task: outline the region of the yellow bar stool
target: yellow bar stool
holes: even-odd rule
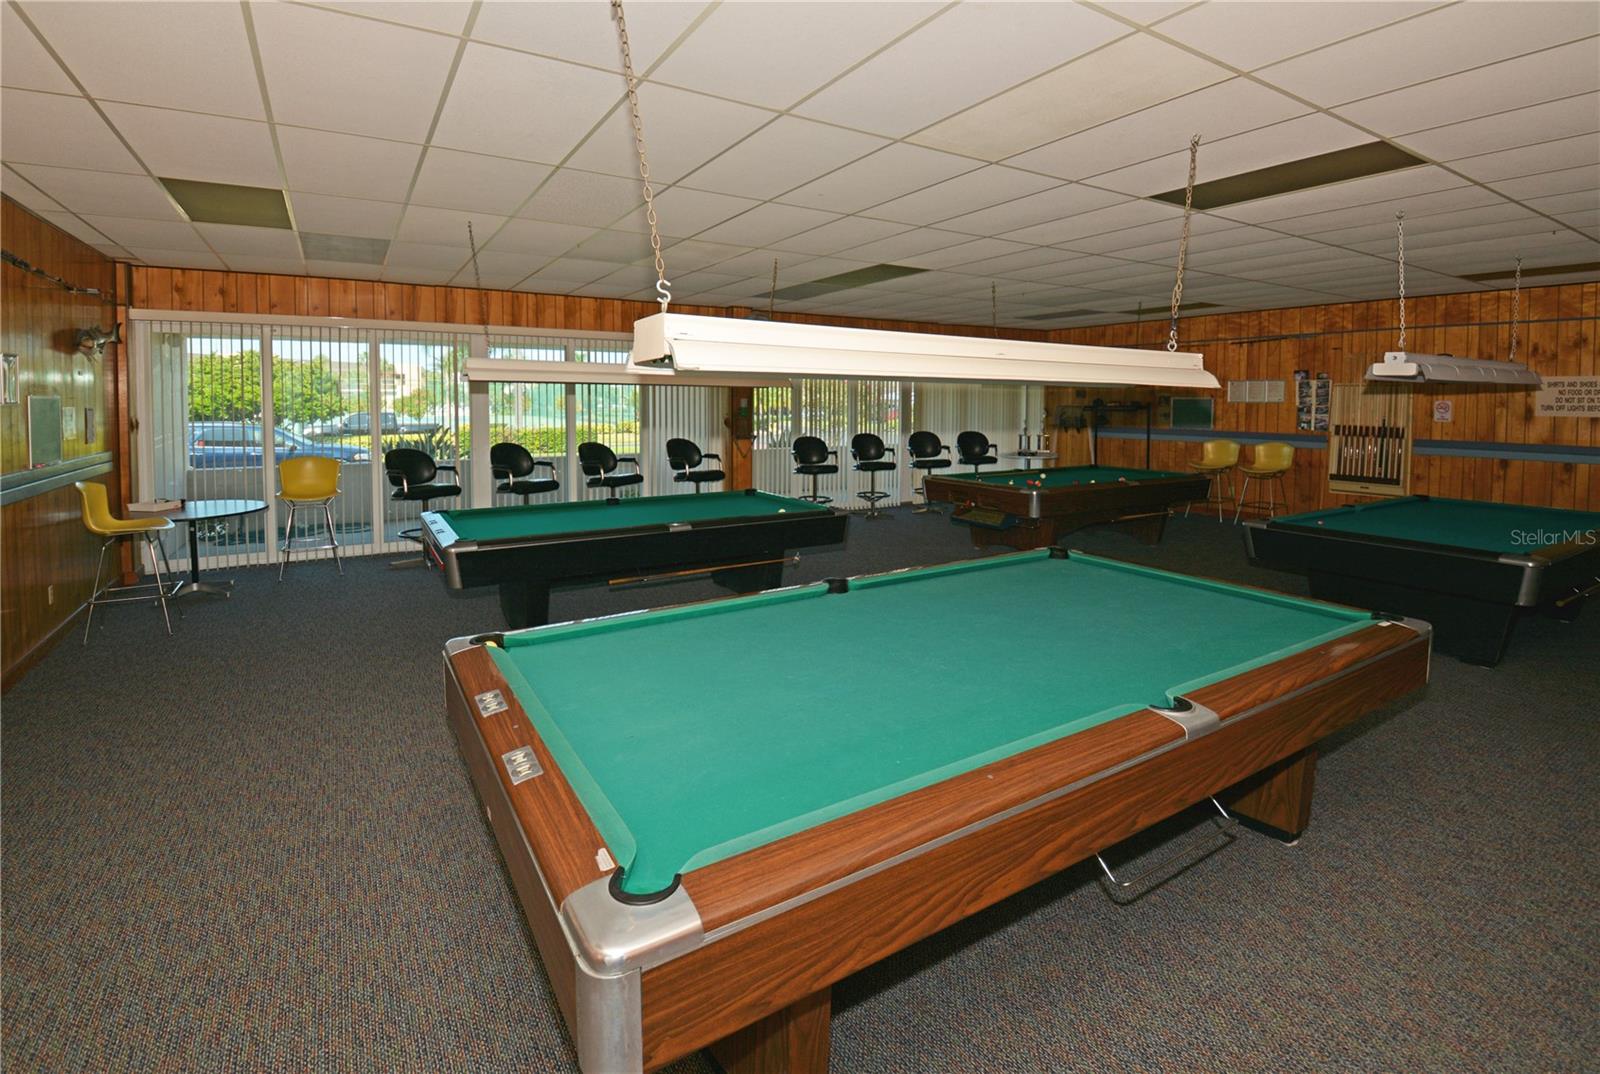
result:
[[[1292,445],[1282,442],[1266,442],[1254,446],[1249,463],[1239,466],[1244,479],[1235,516],[1237,523],[1246,508],[1261,509],[1267,518],[1274,517],[1280,502],[1287,513],[1289,505],[1284,478],[1293,465],[1294,449]],[[1257,480],[1265,492],[1265,498],[1252,501],[1247,499],[1251,479]],[[1278,500],[1272,495],[1275,486],[1278,494]]]
[[[283,579],[285,569],[293,551],[297,549],[303,552],[331,549],[338,572],[343,575],[330,505],[340,492],[341,462],[336,459],[319,456],[298,456],[278,463],[279,496],[288,508],[281,551],[279,582]],[[296,515],[300,509],[321,510],[327,538],[325,543],[296,545],[293,537]]]
[[[1238,463],[1241,445],[1236,441],[1218,439],[1205,441],[1202,445],[1202,456],[1198,461],[1191,461],[1191,470],[1196,473],[1207,475],[1209,479],[1207,497],[1203,502],[1207,507],[1216,504],[1219,522],[1223,520],[1224,505],[1234,506],[1235,496],[1233,472]],[[1185,508],[1184,516],[1188,518],[1192,505],[1192,500]],[[1222,490],[1222,480],[1227,479],[1227,492],[1225,497]]]
[[[82,498],[82,517],[85,527],[92,533],[103,538],[93,588],[89,600],[83,644],[88,644],[95,607],[104,604],[151,601],[148,591],[155,590],[153,600],[160,605],[168,634],[173,634],[167,602],[184,584],[180,579],[169,584],[165,579],[173,574],[163,545],[156,536],[174,529],[173,520],[166,518],[118,519],[111,513],[106,487],[100,483],[80,481],[74,483]],[[100,584],[106,551],[120,539],[144,540],[153,552],[152,565],[156,581],[125,586],[107,586],[103,591]]]

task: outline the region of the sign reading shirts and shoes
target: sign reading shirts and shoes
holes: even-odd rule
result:
[[[1544,377],[1542,388],[1535,393],[1535,410],[1538,417],[1600,417],[1600,377]]]

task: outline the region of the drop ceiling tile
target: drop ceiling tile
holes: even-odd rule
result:
[[[206,251],[174,250],[155,248],[138,247],[130,249],[130,253],[137,259],[148,265],[162,267],[210,269],[221,269],[225,267],[222,261],[214,255]]]
[[[512,253],[480,250],[478,261],[479,271],[486,280],[491,276],[500,279],[510,279],[514,284],[547,263],[548,257],[540,254]],[[471,283],[472,267],[469,261],[460,266],[459,273],[462,279]]]
[[[484,2],[471,34],[472,38],[612,71],[621,70],[617,30],[608,5],[580,2],[551,3],[503,2]],[[632,57],[635,69],[643,75],[669,46],[708,5],[706,3],[651,2],[626,7]]]
[[[774,112],[654,83],[643,83],[639,89],[641,115],[646,121],[648,159],[653,180],[658,185],[673,183],[774,118]],[[630,109],[622,101],[596,131],[584,142],[567,162],[568,166],[638,180],[639,166]]]
[[[301,258],[271,257],[242,254],[226,254],[223,259],[230,271],[290,275],[302,275],[306,273],[305,263]]]
[[[137,105],[107,103],[102,106],[108,118],[154,174],[159,176],[222,183],[279,188],[282,181],[269,127],[263,122]]]
[[[294,258],[298,258],[301,252],[296,233],[288,229],[202,223],[194,226],[216,252],[223,255],[234,254]]]
[[[991,236],[1016,230],[1031,225],[1057,220],[1127,200],[1121,195],[1077,184],[1065,184],[985,209],[942,221],[941,228],[978,235]]]
[[[799,283],[805,283],[867,267],[867,263],[843,258],[813,258],[794,262],[784,261],[780,264],[778,290]],[[765,295],[770,285],[771,273],[770,258],[765,270],[752,277],[760,294]],[[735,271],[731,265],[720,266],[720,271],[727,272]],[[848,293],[854,295],[865,288],[853,288]]]
[[[94,98],[193,109],[199,100],[213,113],[260,119],[265,118],[240,5],[183,3],[165,0],[133,4],[108,0],[78,3],[31,3],[24,10]],[[107,62],[108,47],[121,57],[137,57],[137,62]]]
[[[382,266],[356,264],[343,262],[309,259],[305,263],[307,272],[312,275],[336,279],[378,280],[384,277],[384,270]]]
[[[0,84],[8,87],[76,95],[78,91],[72,81],[43,47],[11,6],[7,5],[0,12]]]
[[[1075,255],[1067,251],[1056,251],[1070,260],[1060,264],[1042,266],[1035,268],[1014,270],[1009,274],[1013,278],[1034,281],[1048,282],[1058,287],[1060,279],[1069,274],[1077,276],[1094,271],[1114,269],[1120,269],[1127,266],[1129,262],[1110,257]]]
[[[1065,178],[1081,178],[1168,155],[1179,150],[1185,151],[1192,134],[1204,132],[1202,152],[1223,138],[1304,115],[1310,109],[1291,98],[1242,78],[1236,78],[1196,91],[1053,142],[1009,159],[1008,164]]]
[[[988,165],[870,208],[864,215],[905,223],[924,224],[972,212],[1060,185],[1056,180],[1003,166]]]
[[[1175,13],[1195,5],[1196,0],[1123,0],[1110,0],[1110,2],[1101,2],[1098,6],[1117,15],[1142,25],[1150,25],[1166,19]]]
[[[1126,25],[1079,5],[967,2],[944,11],[795,108],[798,114],[900,138],[1130,32]],[[885,92],[886,87],[916,87],[916,92]]]
[[[1334,3],[1284,2],[1265,4],[1223,1],[1196,6],[1161,23],[1160,33],[1245,71],[1318,48],[1437,7],[1439,2],[1405,3],[1391,1]]]
[[[945,268],[973,263],[1008,254],[1024,252],[1031,248],[1027,244],[994,238],[981,238],[956,245],[900,259],[899,264],[930,269]]]
[[[909,139],[923,145],[990,161],[998,161],[1230,77],[1228,70],[1141,34],[1127,37],[924,130]]]
[[[719,5],[651,75],[656,80],[773,108],[788,108],[940,9],[936,3],[861,3],[839,4],[793,3],[736,4]]]
[[[971,240],[969,235],[926,228],[921,228],[904,232],[887,238],[875,240],[840,252],[863,260],[881,263],[892,263],[904,258],[964,243]]]
[[[671,247],[671,256],[668,261],[669,277],[677,273],[694,272],[713,267],[751,251],[747,247],[689,240],[678,242]]]
[[[1396,143],[1414,152],[1445,162],[1495,151],[1512,149],[1577,134],[1591,135],[1600,130],[1600,94],[1590,93],[1393,138]]]
[[[1539,218],[1528,209],[1512,202],[1497,199],[1489,203],[1454,211],[1419,214],[1407,211],[1406,232],[1409,242],[1428,235],[1468,227],[1477,227],[1511,222],[1524,225]],[[1381,209],[1368,212],[1369,222],[1333,229],[1325,229],[1314,223],[1299,227],[1290,221],[1290,230],[1304,231],[1306,227],[1316,227],[1315,240],[1335,245],[1354,247],[1358,244],[1381,240],[1393,248],[1396,229],[1392,213],[1384,214]]]
[[[1493,190],[1507,197],[1518,199],[1528,199],[1593,189],[1595,184],[1594,168],[1589,167],[1574,167],[1538,174],[1533,174],[1495,181],[1491,185]]]
[[[411,197],[412,204],[468,211],[479,211],[508,216],[524,203],[553,170],[545,165],[433,147],[427,151]]]
[[[1488,189],[1472,185],[1464,185],[1445,190],[1315,213],[1294,218],[1293,222],[1273,221],[1271,227],[1278,230],[1292,230],[1298,234],[1316,237],[1323,231],[1385,221],[1392,227],[1395,211],[1405,210],[1408,220],[1435,213],[1452,212],[1504,204],[1504,199]]]
[[[1099,209],[1005,233],[1008,239],[1042,245],[1054,244],[1071,246],[1073,240],[1161,220],[1181,217],[1181,208],[1160,203],[1137,200],[1127,200]]]
[[[1371,136],[1350,125],[1323,114],[1311,114],[1209,143],[1201,142],[1197,182],[1234,175],[1370,142]],[[1142,197],[1182,188],[1187,177],[1188,155],[1186,139],[1182,150],[1126,168],[1100,174],[1086,180],[1096,186]]]
[[[153,220],[93,214],[85,214],[83,220],[104,236],[125,247],[135,247],[193,251],[206,251],[208,246],[190,223],[173,220]]]
[[[883,139],[784,115],[692,173],[686,181],[695,188],[762,199],[769,199],[886,145]]]
[[[535,220],[512,219],[493,236],[488,248],[495,251],[525,254],[538,254],[552,257],[564,253],[594,233],[593,228],[583,226]]]
[[[724,273],[740,273],[752,278],[759,278],[764,285],[770,283],[774,254],[766,249],[754,249],[737,255],[717,265],[717,271]],[[799,266],[811,264],[816,260],[808,255],[790,254],[786,256],[777,255],[780,265],[780,287],[784,279],[794,283],[792,276]],[[827,275],[824,271],[816,275]]]
[[[703,240],[755,247],[761,247],[776,243],[789,236],[834,221],[838,215],[805,208],[767,203],[746,213],[701,232],[697,237]]]
[[[62,206],[22,176],[8,168],[0,168],[0,191],[25,207],[36,213],[51,212],[62,212]]]
[[[1586,236],[1592,239],[1600,239],[1600,209],[1589,209],[1560,215],[1559,219],[1564,223],[1583,232]]]
[[[618,269],[613,263],[610,267],[616,271],[600,279],[601,284],[615,286],[627,285],[632,289],[653,287],[657,279],[654,269],[641,266],[628,266]]]
[[[1572,168],[1595,168],[1600,165],[1600,138],[1587,134],[1514,149],[1464,158],[1450,162],[1450,167],[1477,181],[1493,184],[1496,180],[1534,175]]]
[[[980,167],[978,162],[898,142],[783,195],[783,202],[838,212],[856,212]]]
[[[1591,188],[1583,190],[1531,199],[1523,203],[1530,209],[1543,213],[1554,215],[1591,210],[1600,208],[1600,188]]]
[[[318,0],[318,6],[372,19],[377,19],[458,36],[464,28],[470,5],[462,3],[423,3],[387,0],[355,0],[351,2],[334,2],[330,0]]]
[[[426,137],[459,42],[437,34],[290,4],[254,3],[251,8],[259,52],[276,122],[421,143]]]
[[[390,244],[385,263],[386,268],[407,267],[447,270],[452,274],[460,269],[468,260],[468,252],[461,247],[413,243],[397,241]]]
[[[1091,236],[1075,238],[1069,244],[1073,250],[1089,253],[1106,253],[1132,260],[1156,260],[1164,262],[1175,257],[1181,230],[1181,214],[1171,217]],[[1254,241],[1250,236],[1255,229],[1245,228],[1234,222],[1196,213],[1191,220],[1191,234],[1194,244],[1215,248],[1226,245],[1237,245]],[[1257,238],[1270,237],[1262,233]]]
[[[647,236],[635,232],[602,230],[595,233],[570,252],[574,258],[603,261],[615,264],[625,264],[653,258],[653,249]],[[662,242],[662,249],[667,252],[668,264],[671,264],[674,241],[669,239]]]
[[[422,147],[410,144],[279,125],[278,136],[290,190],[382,201],[405,201]]]
[[[412,205],[407,208],[395,237],[397,241],[459,247],[464,254],[470,251],[468,224],[472,227],[473,237],[481,249],[508,219],[502,216]]]
[[[1048,266],[1060,268],[1076,260],[1078,255],[1050,247],[1036,247],[962,265],[962,272],[976,275],[1005,277],[1020,271]]]
[[[614,74],[475,43],[468,45],[433,136],[433,145],[545,163],[556,163],[564,159],[622,95],[625,88]],[[515,108],[516,122],[506,123],[507,107]],[[540,102],[530,108],[525,102]]]
[[[442,285],[450,282],[455,277],[455,270],[426,269],[418,267],[397,266],[384,268],[379,278],[387,282],[404,283],[428,286]]]
[[[296,192],[290,195],[292,211],[297,229],[305,232],[385,239],[392,238],[405,206],[401,204]]]
[[[26,163],[63,167],[88,168],[107,172],[139,173],[143,170],[87,100],[78,96],[67,96],[7,88],[0,91],[0,111],[4,116],[4,126],[0,133],[0,152],[8,163]]]
[[[1585,40],[1344,104],[1335,111],[1340,115],[1390,137],[1579,94],[1600,91],[1600,64],[1594,63],[1595,42]]]
[[[688,299],[711,293],[724,293],[727,288],[742,281],[744,277],[737,275],[729,275],[703,271],[684,274],[673,280],[673,291],[675,299]]]
[[[679,237],[690,236],[759,205],[759,201],[677,186],[657,194],[655,198],[659,232],[664,235]],[[646,209],[641,204],[635,211],[610,226],[614,229],[649,232]]]
[[[1525,0],[1519,3],[1464,3],[1445,6],[1412,19],[1265,68],[1257,73],[1268,82],[1324,106],[1336,105],[1427,80],[1452,75],[1471,68],[1600,33],[1600,5],[1543,0]]]
[[[526,205],[518,212],[517,216],[557,223],[597,226],[608,225],[626,215],[644,201],[640,180],[601,175],[564,168],[555,172]]]
[[[22,164],[14,166],[17,172],[68,210],[81,214],[100,214],[160,220],[184,220],[163,188],[153,179],[147,176],[48,167]]]
[[[777,249],[815,255],[829,255],[875,240],[888,237],[909,230],[905,225],[849,216],[778,241],[772,245]]]

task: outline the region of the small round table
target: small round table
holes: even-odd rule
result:
[[[232,580],[210,583],[201,582],[200,575],[197,522],[242,516],[264,512],[267,506],[265,501],[245,499],[194,499],[185,501],[179,510],[159,512],[130,512],[136,517],[164,517],[176,522],[187,523],[190,564],[190,580],[177,591],[179,596],[205,594],[231,596]]]
[[[1021,451],[1010,453],[1003,453],[1002,458],[1018,460],[1017,469],[1031,469],[1036,464],[1042,464],[1057,459],[1058,455],[1053,452],[1031,451]]]

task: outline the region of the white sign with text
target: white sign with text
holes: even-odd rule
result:
[[[1543,377],[1543,387],[1535,393],[1535,413],[1541,417],[1600,417],[1600,377],[1548,377]]]

